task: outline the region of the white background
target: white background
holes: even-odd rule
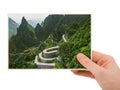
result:
[[[8,16],[6,16],[10,13],[63,13],[63,14],[67,13],[71,14],[75,13],[82,14],[91,14],[92,16],[92,49],[95,50],[111,55],[114,57],[118,65],[120,66],[120,37],[120,8],[119,10],[120,6],[119,0],[82,0],[84,1],[76,0],[0,0],[0,90],[101,90],[101,89],[98,85],[95,80],[79,76],[73,75],[71,71],[69,70],[9,70],[8,67]]]

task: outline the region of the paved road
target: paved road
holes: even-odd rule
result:
[[[65,39],[65,34],[63,34],[62,37],[65,43],[66,41],[67,43],[66,37]]]
[[[39,67],[37,68],[53,68],[55,65],[55,63],[47,63],[39,62],[38,60],[38,56],[36,56],[35,59],[34,63]]]
[[[53,54],[57,52],[57,50],[59,47],[60,46],[56,46],[54,47],[48,48],[43,50],[43,52],[39,53],[39,57],[41,60],[41,62],[38,61],[38,56],[35,57],[35,61],[34,62],[38,67],[39,68],[53,68],[55,65],[55,63],[47,63],[46,61],[54,60],[57,59],[58,61],[59,57],[57,57],[51,58],[47,56],[52,56]],[[68,42],[67,41],[65,37],[65,35],[66,34],[62,35],[62,37],[64,41],[64,42]]]
[[[53,60],[57,59],[57,57],[51,58],[46,58],[42,56],[42,51],[39,55],[40,58],[42,62],[44,62]]]
[[[60,46],[56,46],[54,47],[48,48],[43,50],[43,53],[47,53],[45,54],[50,53],[54,53],[58,51],[56,49],[60,48],[58,47]]]

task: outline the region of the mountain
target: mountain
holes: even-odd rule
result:
[[[55,62],[55,68],[83,68],[83,66],[79,64],[76,59],[76,54],[80,52],[84,53],[86,55],[90,58],[90,47],[91,41],[90,35],[91,31],[90,24],[91,24],[90,19],[90,15],[58,15],[52,14],[48,16],[47,16],[44,21],[40,24],[38,22],[34,28],[30,22],[32,22],[35,26],[35,22],[34,24],[33,21],[26,20],[25,17],[23,17],[19,26],[17,29],[17,34],[11,37],[9,41],[9,64],[10,68],[33,68],[34,66],[34,60],[35,56],[39,54],[43,49],[51,47],[58,45],[59,47],[57,54],[61,57],[61,61]],[[67,40],[67,42],[64,42],[63,38],[62,40],[62,35],[64,34]]]
[[[50,14],[52,15],[47,16],[44,21],[43,26],[44,30],[46,34],[44,38],[46,39],[49,35],[57,26],[57,25],[61,19],[62,19],[63,15],[54,15]]]
[[[76,30],[78,30],[72,35],[70,35],[72,36],[68,38],[66,43],[64,42],[60,43],[62,42],[59,43],[59,48],[58,52],[61,58],[62,58],[62,63],[64,64],[58,65],[60,64],[56,64],[57,66],[57,68],[61,68],[62,65],[62,68],[73,68],[71,69],[76,68],[84,68],[78,61],[76,57],[76,56],[78,53],[82,53],[89,57],[90,59],[91,55],[90,57],[91,53],[91,23],[90,16],[86,22],[85,22],[81,28],[77,28]],[[70,29],[69,27],[69,31],[73,29],[72,28]]]
[[[42,25],[38,24],[36,25],[35,29],[35,33],[39,41],[43,41],[47,39],[49,36],[50,35],[52,36],[53,40],[54,41],[55,41],[59,42],[62,37],[62,33],[63,34],[67,32],[68,33],[68,37],[74,33],[76,32],[76,28],[81,27],[84,23],[89,17],[89,15],[64,15],[60,14],[62,15],[58,14],[60,15],[50,14],[52,15],[48,15],[45,19],[43,23],[42,21]],[[74,31],[70,32],[69,33],[69,29],[67,31],[66,28],[69,28],[69,27],[73,27],[74,29]]]
[[[44,39],[43,40],[44,34],[45,34],[43,29],[39,23],[38,23],[35,28],[35,32],[36,36],[39,41],[43,41]]]
[[[33,25],[31,26],[35,28],[38,22],[40,25],[42,22],[42,20],[27,20],[30,25]]]
[[[59,42],[62,37],[63,34],[67,33],[68,38],[72,35],[78,30],[76,29],[82,27],[85,22],[87,21],[90,16],[91,15],[73,15],[75,14],[71,15],[66,15],[68,14],[64,15],[53,15],[55,14],[51,15],[53,14],[49,15],[49,16],[45,18],[43,28],[45,32],[45,38],[44,36],[45,40],[51,33],[51,35],[53,39],[53,41],[55,41]]]
[[[24,50],[24,49],[32,46],[36,44],[37,43],[37,39],[34,31],[34,28],[29,24],[28,23],[24,17],[23,16],[22,21],[20,25],[17,30],[17,34],[13,37],[10,39],[10,52],[16,51],[14,52],[20,52]],[[14,51],[11,51],[12,50]]]
[[[9,37],[14,36],[12,35],[16,35],[17,31],[17,27],[19,26],[15,21],[10,18],[8,18],[9,24]]]

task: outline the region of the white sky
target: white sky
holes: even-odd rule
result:
[[[50,14],[10,14],[7,16],[11,18],[18,23],[20,23],[23,16],[28,20],[42,20],[42,21]]]

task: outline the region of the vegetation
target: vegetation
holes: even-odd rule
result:
[[[35,33],[38,40],[39,41],[43,41],[44,39],[44,38],[40,36],[44,34],[44,33],[43,29],[39,23],[38,23],[35,28]]]
[[[17,29],[17,34],[11,37],[9,41],[9,68],[34,68],[37,66],[34,64],[34,60],[35,56],[39,51],[38,47],[33,47],[38,43],[34,30],[34,28],[29,24],[28,23],[24,17],[23,16],[22,21],[20,25]]]
[[[61,47],[59,48],[57,53],[53,54],[54,58],[55,57],[59,56],[60,58],[59,60],[49,61],[46,62],[50,63],[54,62],[55,64],[54,68],[85,68],[81,65],[80,65],[76,59],[76,55],[81,52],[88,56],[90,59],[91,35],[90,37],[91,33],[90,23],[91,25],[90,19],[90,15],[48,15],[50,16],[46,17],[42,24],[37,24],[35,28],[34,28],[29,24],[25,18],[24,16],[22,19],[22,21],[20,25],[17,29],[17,34],[12,36],[9,40],[9,68],[37,68],[37,67],[34,63],[35,56],[39,54],[41,52],[46,48],[48,48],[59,45],[57,46]],[[64,34],[67,40],[67,42],[63,42],[65,41],[62,39],[62,35]],[[39,60],[40,62],[40,57]]]
[[[91,48],[90,50],[91,46],[91,36],[90,32],[91,34],[90,25],[90,18],[84,25],[84,26],[80,28],[75,28],[78,30],[72,35],[70,35],[71,37],[70,36],[68,40],[65,44],[64,42],[60,43],[60,45],[59,52],[58,52],[62,59],[63,64],[64,68],[83,68],[83,66],[79,64],[79,63],[76,58],[76,55],[79,53],[83,53],[89,57],[90,59],[91,52]],[[74,30],[72,29],[68,29],[72,31],[69,32],[74,32]],[[61,68],[61,65],[60,66]]]

